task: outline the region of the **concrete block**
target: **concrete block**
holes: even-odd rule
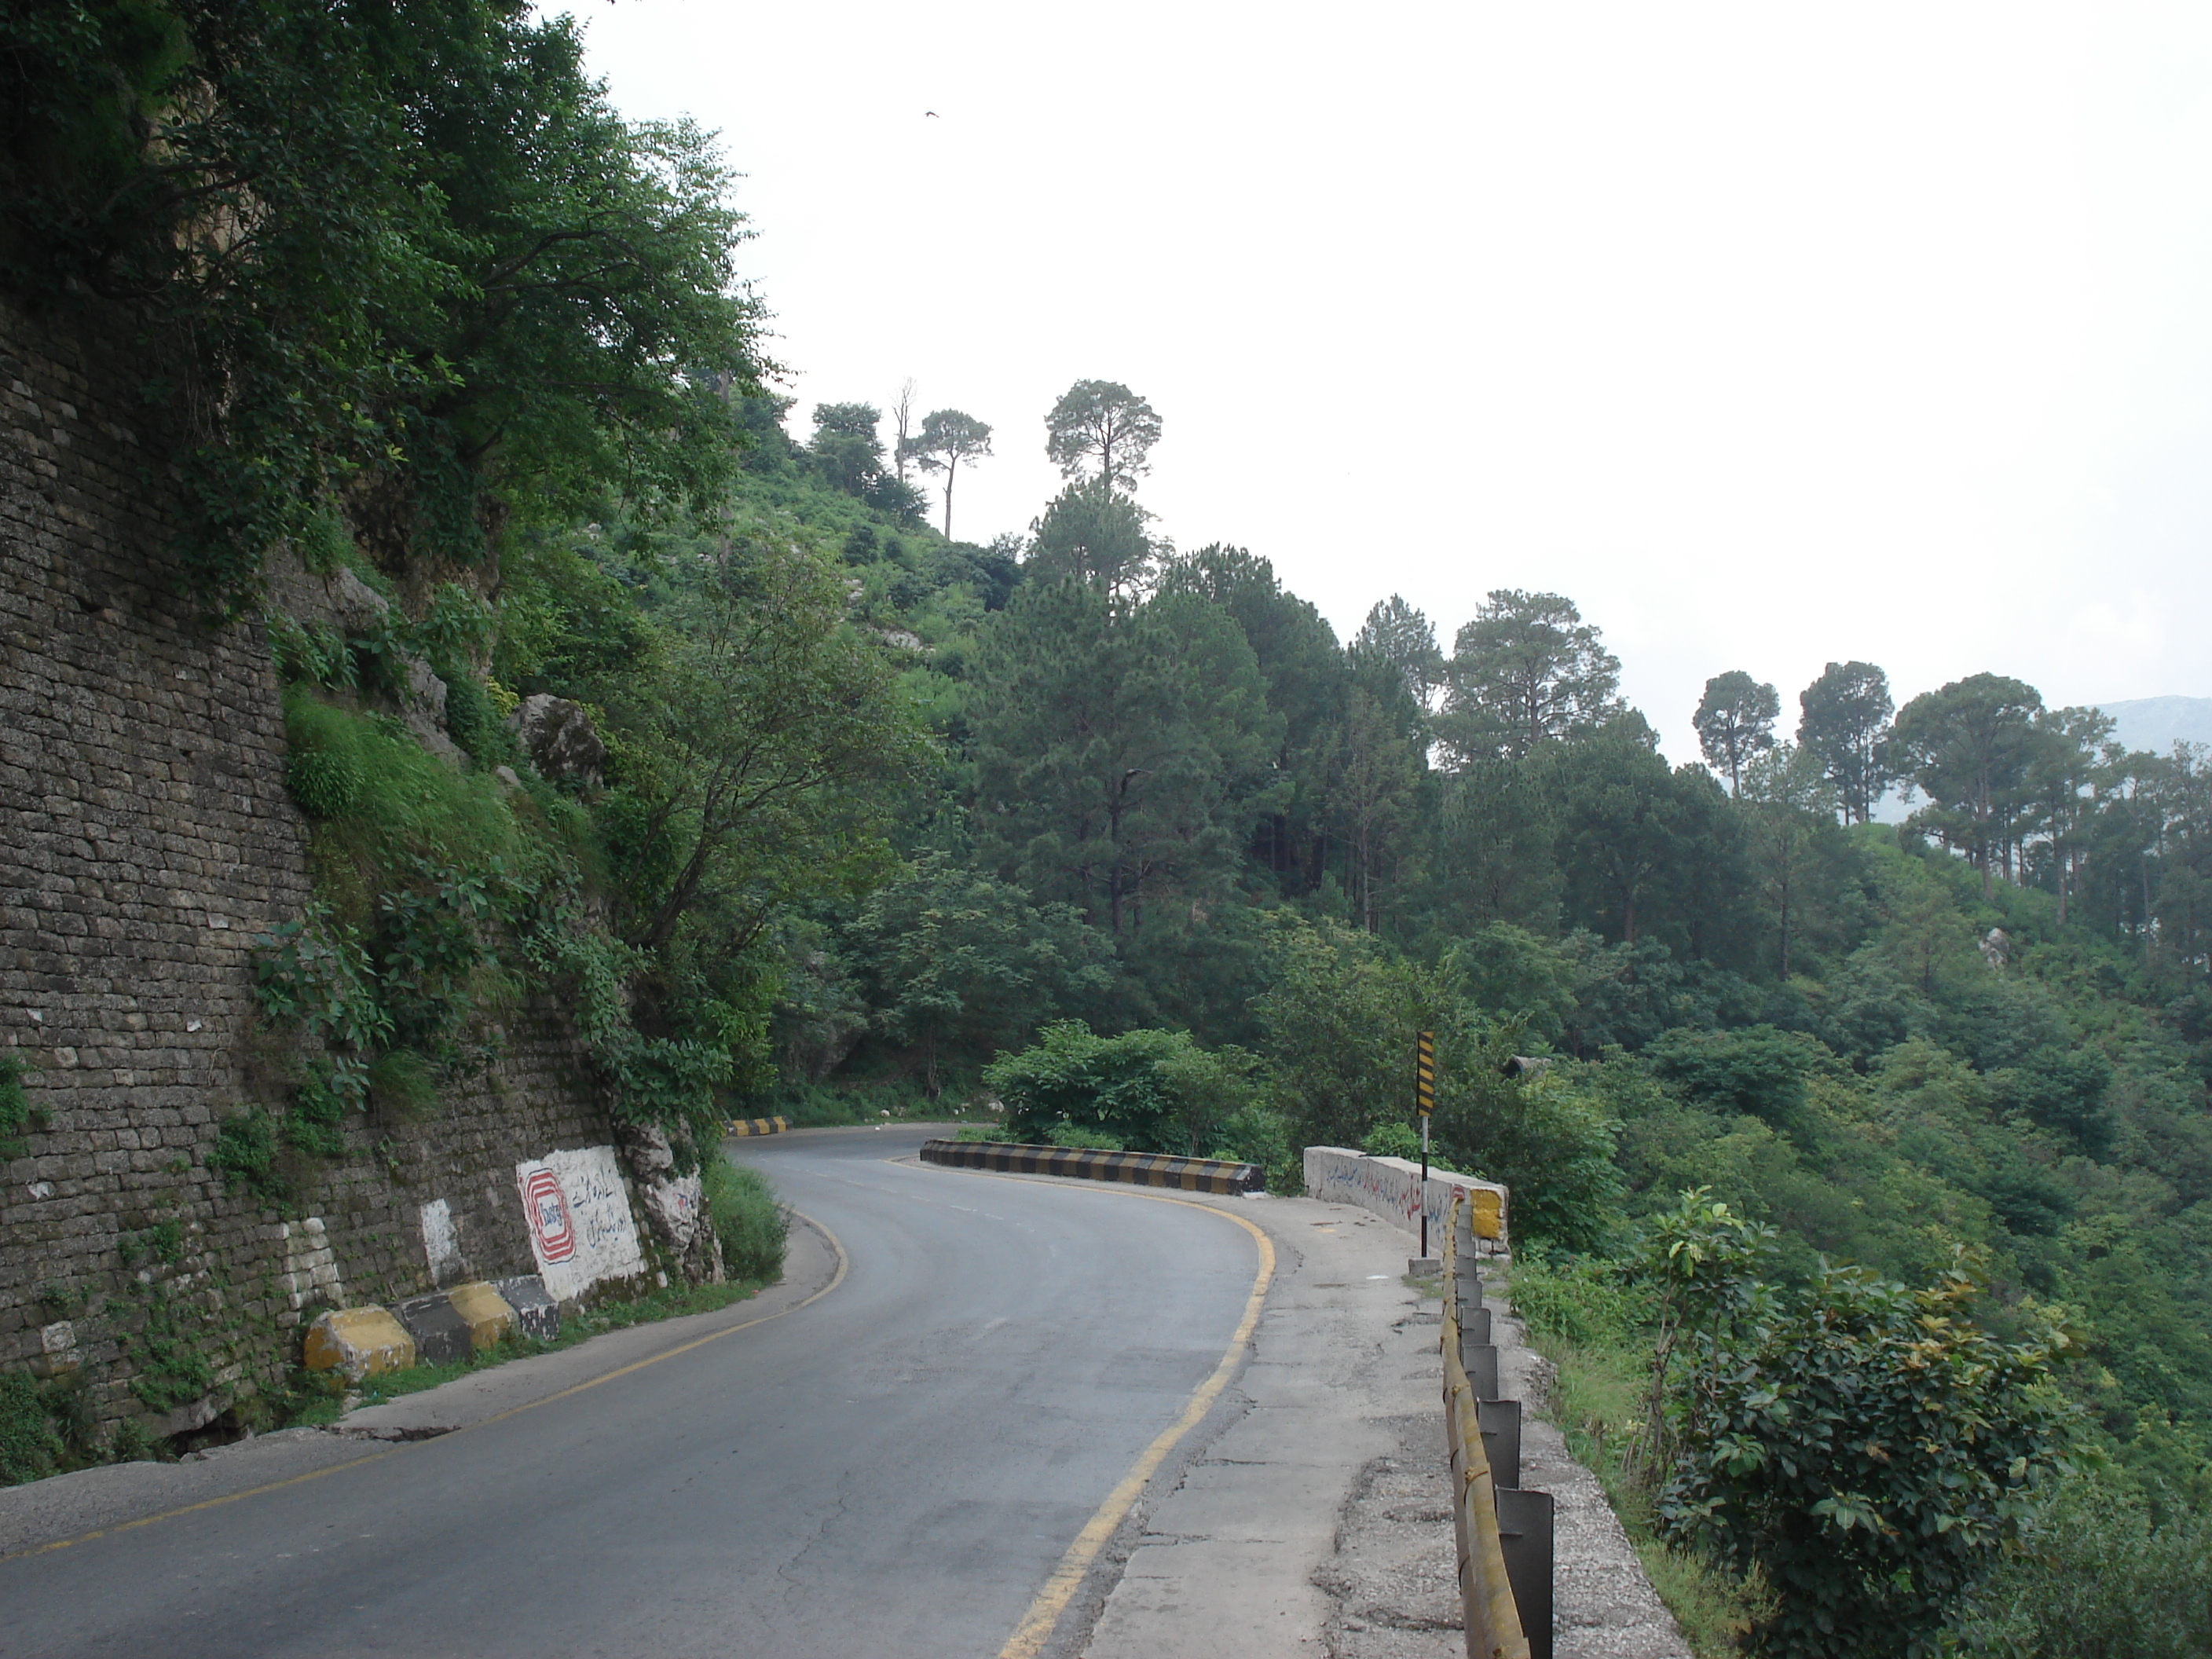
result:
[[[418,1359],[425,1364],[446,1364],[469,1358],[474,1348],[470,1325],[443,1292],[409,1298],[396,1304],[392,1311],[415,1341]]]
[[[559,1335],[562,1315],[557,1301],[550,1295],[540,1275],[528,1275],[497,1281],[494,1288],[514,1313],[523,1334],[536,1340],[552,1340]]]
[[[453,1310],[469,1327],[472,1346],[477,1352],[494,1347],[503,1337],[520,1329],[516,1312],[493,1285],[478,1280],[456,1286],[446,1293]]]
[[[303,1363],[310,1370],[339,1370],[349,1380],[357,1382],[367,1376],[411,1367],[416,1361],[416,1341],[390,1312],[378,1306],[328,1311],[319,1316],[310,1328],[304,1343]]]

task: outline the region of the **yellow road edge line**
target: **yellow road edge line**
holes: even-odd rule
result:
[[[1275,1265],[1273,1243],[1256,1223],[1216,1206],[1100,1182],[1091,1189],[1177,1205],[1223,1217],[1248,1231],[1258,1247],[1258,1267],[1242,1319],[1214,1371],[1192,1395],[1181,1415],[1146,1447],[1067,1548],[997,1659],[1037,1659],[1095,1560],[1168,1455],[1206,1415],[1236,1371],[1256,1325]]]
[[[440,1441],[471,1431],[572,1396],[809,1306],[829,1295],[842,1283],[850,1267],[849,1256],[833,1231],[795,1208],[792,1213],[816,1228],[828,1239],[838,1261],[831,1280],[818,1291],[788,1307],[738,1323],[557,1392],[432,1437]],[[404,1449],[404,1442],[323,1468],[21,1550],[0,1559],[26,1559],[271,1492],[377,1461]]]

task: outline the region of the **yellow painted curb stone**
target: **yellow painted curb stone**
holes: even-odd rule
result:
[[[470,1328],[471,1347],[478,1352],[495,1346],[502,1337],[519,1329],[517,1313],[490,1283],[477,1281],[453,1287],[447,1293],[449,1304]]]
[[[310,1370],[341,1370],[349,1380],[357,1381],[367,1376],[414,1366],[416,1356],[415,1342],[394,1316],[383,1308],[374,1306],[325,1312],[313,1323],[304,1342],[303,1362]]]

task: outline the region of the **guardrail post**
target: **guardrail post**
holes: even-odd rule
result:
[[[1494,1345],[1462,1343],[1461,1352],[1462,1363],[1473,1387],[1476,1402],[1496,1401],[1498,1397],[1498,1350]]]
[[[1508,1576],[1531,1659],[1553,1659],[1554,1501],[1550,1493],[1499,1487],[1495,1492],[1498,1534]]]
[[[1519,1401],[1478,1401],[1478,1420],[1486,1453],[1495,1480],[1501,1490],[1519,1487],[1521,1443],[1521,1406]]]
[[[1460,1329],[1462,1343],[1486,1344],[1492,1341],[1491,1325],[1492,1313],[1486,1307],[1473,1310],[1462,1309],[1460,1316]]]
[[[1464,1193],[1455,1193],[1443,1238],[1445,1285],[1441,1324],[1445,1417],[1467,1651],[1470,1659],[1534,1659],[1529,1641],[1524,1632],[1513,1583],[1506,1568],[1497,1510],[1497,1483],[1480,1425],[1479,1395],[1486,1382],[1490,1395],[1496,1394],[1496,1350],[1490,1344],[1466,1344],[1459,1322],[1463,1304],[1480,1309],[1480,1279],[1472,1273],[1472,1252],[1458,1248],[1463,1228]],[[1486,1380],[1470,1376],[1467,1363],[1469,1355],[1486,1356],[1490,1362]]]

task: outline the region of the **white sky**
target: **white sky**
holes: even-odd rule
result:
[[[921,410],[956,406],[994,425],[997,455],[960,479],[953,528],[964,539],[1025,528],[1060,481],[1043,455],[1043,412],[1076,378],[1120,380],[1152,400],[1165,428],[1140,496],[1180,547],[1230,539],[1263,555],[1348,638],[1374,600],[1401,591],[1449,635],[1494,586],[1562,591],[1601,627],[1674,758],[1696,756],[1687,720],[1708,675],[1741,666],[1794,696],[1832,658],[1881,663],[1899,698],[1984,668],[2026,678],[2057,702],[2212,693],[2212,8],[1942,4],[783,4],[629,0],[584,10],[592,65],[633,118],[688,113],[721,132],[756,230],[744,264],[773,311],[801,438],[816,401],[890,402],[912,375]]]

